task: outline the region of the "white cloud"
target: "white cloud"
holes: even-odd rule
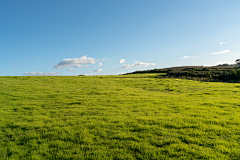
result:
[[[101,69],[96,69],[98,70],[88,71],[90,72],[85,72],[85,74],[87,74],[93,72],[99,72],[103,70]]]
[[[99,72],[103,70],[101,69],[96,69],[98,70],[94,70],[91,72]]]
[[[78,68],[85,67],[83,65],[75,65],[74,68]]]
[[[24,75],[35,76],[51,76],[59,74],[59,72],[51,72],[47,73],[41,72],[25,72]]]
[[[75,65],[74,68],[79,68],[84,67],[89,68],[89,66],[87,65]]]
[[[210,53],[213,54],[220,54],[229,53],[231,51],[229,50],[223,50],[223,51]]]
[[[157,65],[154,63],[144,63],[139,61],[137,62],[136,63],[131,66],[133,67],[137,67],[144,66],[153,65]]]
[[[101,59],[97,59],[96,61],[108,61],[112,59],[110,59],[105,57]]]
[[[183,57],[179,59],[182,59],[191,58],[189,57],[191,56],[185,56]]]
[[[120,63],[126,63],[126,59],[121,59],[117,62]]]
[[[79,58],[68,59],[64,59],[56,65],[55,64],[54,68],[59,69],[61,68],[75,66],[73,67],[78,68],[82,65],[80,64],[95,64],[96,62],[97,61],[93,58],[89,57],[88,58],[86,54],[85,56],[83,56]]]
[[[99,67],[103,65],[102,61],[101,63],[100,61],[98,66],[94,66],[90,68],[92,68]]]
[[[196,57],[194,56],[185,56],[179,59],[185,59],[193,57]]]
[[[129,65],[125,65],[120,68],[126,68],[137,67],[146,66],[153,65],[157,65],[154,63],[146,63],[138,61],[137,62],[131,65],[127,64]]]
[[[230,43],[233,41],[231,40],[227,42],[221,42],[219,43],[220,45]]]
[[[68,71],[75,71],[76,69],[69,68],[69,69],[66,70]]]
[[[133,66],[131,65],[125,65],[120,68],[131,68]]]

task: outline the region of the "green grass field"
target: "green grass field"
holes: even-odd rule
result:
[[[240,159],[240,84],[234,83],[205,82],[177,79],[161,79],[153,78],[155,74],[138,74],[134,75],[108,76],[87,76],[63,77],[59,76],[21,77],[0,77],[0,159],[107,159],[224,159]]]

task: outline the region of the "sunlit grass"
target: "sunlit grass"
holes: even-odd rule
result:
[[[240,129],[239,125],[240,109],[240,84],[228,83],[202,82],[178,79],[162,79],[152,78],[157,74],[135,74],[137,75],[103,76],[55,77],[0,77],[0,159],[172,159],[238,159],[240,155]]]

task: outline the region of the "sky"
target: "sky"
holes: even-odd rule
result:
[[[89,1],[79,0],[73,0],[69,1],[63,0],[0,0],[0,76],[19,76],[52,75],[66,76],[77,75],[116,75],[133,71],[180,66],[208,66],[226,63],[233,64],[240,56],[240,0],[180,0],[149,0],[93,0]]]

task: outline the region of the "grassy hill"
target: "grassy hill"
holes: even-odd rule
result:
[[[27,77],[0,77],[0,159],[100,159],[225,159],[240,159],[240,132],[239,128],[240,118],[240,84],[234,83],[205,82],[182,79],[166,79],[153,78],[161,75],[157,73],[152,74],[137,74],[114,76],[88,76],[66,77],[57,76]]]

